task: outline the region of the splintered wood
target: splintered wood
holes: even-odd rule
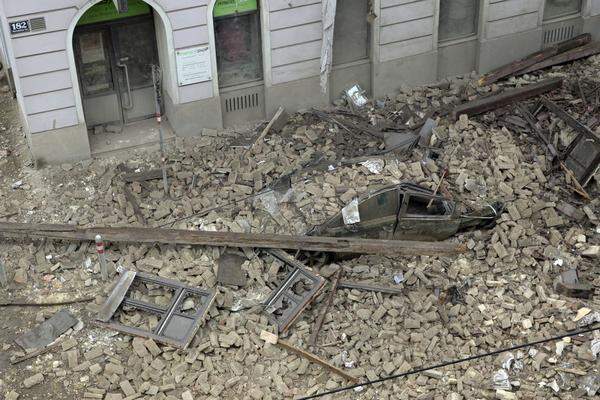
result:
[[[512,103],[519,101],[538,96],[561,87],[563,82],[562,78],[552,78],[533,84],[528,85],[520,88],[506,90],[499,94],[477,99],[457,106],[452,112],[452,116],[453,120],[457,120],[460,115],[465,114],[469,116],[481,114]]]
[[[510,63],[502,66],[480,78],[479,83],[482,86],[491,84],[502,78],[512,75],[543,61],[569,50],[571,50],[580,46],[590,43],[591,39],[591,35],[589,33],[585,33],[574,38],[528,55],[528,56]]]

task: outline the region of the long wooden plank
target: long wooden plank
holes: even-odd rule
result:
[[[316,344],[318,336],[330,307],[331,307],[342,273],[342,268],[339,268],[335,275],[333,280],[332,287],[326,301],[325,305],[314,326],[311,334],[309,338],[309,343],[313,346]]]
[[[263,330],[260,335],[262,339],[269,343],[280,347],[296,354],[327,369],[336,374],[352,382],[358,382],[358,379],[317,356],[305,350],[294,346],[288,342],[277,337],[277,335],[271,333]]]
[[[145,218],[135,197],[127,185],[128,184],[124,184],[123,189],[124,194],[125,198],[129,203],[132,207],[134,213],[137,219],[141,224],[146,225],[147,223],[146,219]]]
[[[519,88],[506,90],[499,94],[478,99],[457,106],[452,112],[452,117],[455,121],[461,114],[465,114],[469,116],[480,114],[523,100],[543,94],[561,87],[563,82],[562,78],[553,78]]]
[[[131,183],[135,181],[140,182],[151,180],[159,179],[163,177],[162,170],[160,169],[150,170],[145,172],[135,173],[124,175],[122,179],[127,183]]]
[[[585,33],[571,39],[550,47],[533,53],[523,58],[502,66],[492,71],[480,78],[479,83],[481,85],[487,85],[497,81],[507,76],[513,75],[524,69],[548,59],[564,52],[587,44],[591,42],[591,34]]]
[[[302,349],[296,347],[292,345],[286,341],[279,339],[277,345],[285,349],[303,357],[310,361],[318,364],[354,383],[358,382],[358,379],[315,355]]]
[[[257,234],[226,232],[215,232],[136,227],[102,227],[80,228],[71,225],[31,224],[0,222],[0,235],[8,237],[35,237],[62,240],[87,241],[93,241],[96,235],[100,234],[105,241],[114,242],[137,243],[154,243],[192,245],[239,247],[260,248],[267,248],[360,254],[403,255],[415,256],[420,255],[446,255],[462,253],[466,251],[466,247],[462,244],[447,242],[431,242],[346,238],[283,235],[271,234]]]
[[[284,126],[287,121],[289,117],[285,111],[285,108],[280,106],[272,118],[257,138],[248,149],[244,152],[244,156],[241,158],[245,158],[248,153],[255,147],[253,146],[260,145],[264,140],[264,139],[274,125],[277,125],[277,128],[280,129]]]
[[[403,294],[403,291],[401,289],[390,287],[379,286],[358,282],[341,281],[337,284],[339,288],[350,289],[354,289],[368,291],[385,293],[392,294]]]
[[[549,67],[573,61],[600,53],[600,42],[593,42],[585,45],[562,53],[535,64],[518,72],[518,75],[520,75],[532,72]]]
[[[11,361],[12,366],[13,365],[18,364],[46,353],[56,348],[63,343],[63,339],[57,339],[56,341],[52,343],[45,347],[36,350],[32,352],[21,357],[19,357]]]
[[[97,316],[98,321],[108,322],[120,305],[134,280],[136,275],[136,271],[126,271],[121,276],[117,284],[109,296],[109,297]]]

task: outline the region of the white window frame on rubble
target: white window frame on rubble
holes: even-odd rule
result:
[[[434,3],[434,19],[433,36],[434,44],[438,47],[444,47],[476,40],[481,37],[482,32],[484,32],[485,20],[487,13],[489,2],[489,0],[478,0],[479,2],[476,31],[473,33],[466,36],[444,40],[439,40],[440,14],[440,2],[445,0],[436,0]]]

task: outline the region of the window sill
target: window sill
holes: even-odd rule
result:
[[[477,40],[478,35],[476,34],[470,34],[472,35],[457,38],[453,39],[450,39],[438,42],[438,47],[443,47],[450,46],[467,42]]]
[[[264,85],[264,81],[261,77],[261,79],[240,83],[219,87],[220,94],[221,93],[225,93],[247,88],[259,86]]]
[[[576,13],[570,14],[551,18],[547,20],[543,20],[542,24],[544,25],[556,23],[566,21],[573,19],[577,19],[582,17],[581,11]]]
[[[363,59],[346,63],[337,65],[332,65],[332,71],[338,70],[339,69],[343,69],[356,66],[367,64],[371,62],[370,58],[365,58]]]

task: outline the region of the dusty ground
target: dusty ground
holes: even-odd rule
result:
[[[204,130],[201,138],[175,141],[169,148],[170,193],[164,198],[161,180],[129,185],[149,225],[220,231],[302,233],[337,212],[356,196],[382,185],[411,181],[433,188],[446,167],[450,173],[443,188],[453,199],[473,208],[499,199],[507,206],[493,229],[462,232],[450,240],[467,244],[468,252],[456,257],[395,257],[365,256],[316,269],[328,279],[341,267],[346,280],[370,282],[402,289],[402,296],[343,289],[338,291],[315,348],[306,344],[327,292],[305,312],[285,340],[312,351],[364,381],[559,334],[582,325],[573,320],[579,310],[600,311],[598,300],[578,299],[558,294],[553,285],[562,270],[577,268],[582,280],[596,288],[600,285],[594,248],[600,244],[600,204],[597,178],[587,187],[594,201],[587,203],[571,192],[562,174],[548,162],[546,152],[526,133],[502,121],[515,111],[509,109],[454,123],[440,115],[432,144],[439,156],[434,158],[423,147],[406,154],[389,153],[370,158],[382,161],[383,168],[374,172],[354,158],[379,153],[383,146],[378,138],[364,134],[352,136],[333,123],[308,115],[293,115],[286,128],[249,152],[239,146],[236,132]],[[343,386],[349,382],[281,349],[264,343],[258,336],[263,329],[273,331],[259,305],[286,275],[285,265],[260,252],[246,251],[247,286],[239,288],[216,283],[217,260],[224,249],[180,246],[113,245],[107,250],[112,275],[116,266],[173,278],[194,286],[220,290],[207,322],[186,351],[139,342],[125,335],[94,327],[91,320],[112,286],[100,280],[94,245],[22,240],[0,242],[0,257],[9,271],[10,286],[0,290],[0,301],[51,301],[96,296],[94,302],[66,307],[83,322],[82,330],[69,331],[57,349],[12,367],[9,359],[23,354],[13,339],[63,307],[3,307],[0,316],[0,393],[11,399],[72,398],[119,398],[176,399],[203,398],[269,399],[297,397]],[[123,171],[156,168],[157,152],[140,150],[116,157],[33,169],[12,100],[4,94],[1,100],[0,218],[15,222],[71,223],[83,226],[141,224],[123,194]],[[513,352],[514,362],[507,362],[507,355],[466,363],[337,395],[330,398],[399,399],[579,399],[600,384],[598,363],[592,351],[595,335],[588,335]],[[465,79],[444,87],[406,89],[366,117],[378,124],[399,116],[406,105],[415,113],[409,124],[429,110],[499,89],[495,86],[477,89]],[[568,86],[552,97],[599,134],[597,119],[600,104],[592,102],[584,107]],[[600,60],[598,56],[546,74],[565,76],[569,81],[586,78],[597,83]],[[559,140],[568,143],[573,133],[552,117],[543,121],[559,131]],[[556,210],[566,201],[582,213],[576,220]],[[511,383],[503,388],[491,378],[504,366]],[[269,191],[286,174],[291,174],[291,186]],[[42,373],[43,381],[26,389],[24,379]],[[510,87],[538,79],[533,76],[502,83]],[[402,283],[393,282],[402,273]]]

